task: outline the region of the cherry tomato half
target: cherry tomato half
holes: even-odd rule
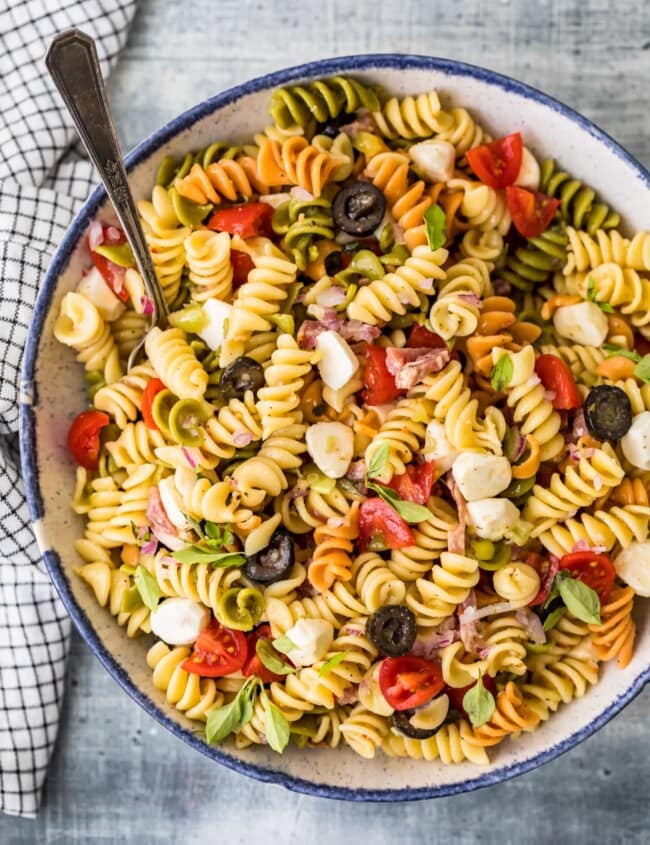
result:
[[[409,655],[393,658],[385,658],[380,665],[379,674],[379,683],[382,694],[390,706],[399,711],[417,707],[429,701],[443,689],[445,685],[442,674],[442,669],[439,662]]]
[[[205,677],[223,677],[240,670],[245,664],[248,653],[248,647],[245,635],[241,632],[224,627],[214,618],[207,627],[200,633],[194,646],[193,653],[183,662],[182,667],[187,672]]]
[[[394,378],[388,370],[386,364],[386,349],[377,345],[368,344],[365,351],[366,363],[363,378],[365,387],[362,393],[362,401],[368,405],[377,405],[387,403],[400,396],[400,390],[396,387]]]
[[[80,413],[73,421],[68,433],[68,447],[79,465],[89,470],[97,469],[100,446],[100,432],[109,422],[109,416],[104,412],[93,410],[89,410]]]
[[[467,719],[468,715],[463,706],[463,701],[465,694],[476,685],[471,684],[465,687],[458,688],[451,687],[447,685],[444,692],[449,696],[450,709],[454,709],[461,713]],[[489,675],[485,674],[482,677],[484,687],[495,696],[497,692],[495,679]]]
[[[233,288],[236,289],[247,282],[249,272],[254,268],[254,263],[252,259],[247,253],[236,250],[231,250],[230,255],[230,260],[233,270]]]
[[[639,334],[635,334],[634,340],[635,338],[634,347],[636,352],[642,357],[650,353],[650,341]]]
[[[121,301],[126,302],[129,298],[129,294],[124,288],[125,268],[111,261],[106,257],[94,251],[89,247],[90,255],[93,263],[100,273],[107,284],[113,292]],[[127,240],[123,231],[115,226],[108,226],[102,225],[103,237],[102,244],[113,246],[124,244]]]
[[[389,486],[396,491],[401,499],[425,505],[430,497],[435,477],[435,461],[428,461],[421,465],[410,465],[406,467],[406,472],[391,479]]]
[[[360,510],[359,535],[359,543],[361,551],[365,551],[369,546],[378,543],[385,548],[398,549],[408,546],[413,545],[415,541],[412,532],[407,524],[392,507],[377,496],[366,500],[361,506]]]
[[[506,190],[508,207],[515,227],[520,234],[526,238],[537,237],[548,228],[561,201],[550,197],[540,192],[533,192],[517,186],[508,186]]]
[[[210,218],[207,224],[208,228],[219,231],[223,231],[246,238],[261,236],[272,237],[271,219],[273,215],[273,208],[265,203],[254,203],[250,202],[215,211]]]
[[[521,135],[517,132],[494,141],[467,151],[466,158],[471,168],[481,181],[495,189],[502,189],[514,183],[520,171],[523,154],[523,144]]]
[[[446,348],[446,342],[437,334],[430,331],[423,326],[417,324],[412,327],[406,346],[410,348]]]
[[[563,556],[559,562],[559,568],[569,570],[571,577],[581,581],[598,593],[601,603],[607,600],[614,585],[616,573],[613,563],[607,555],[586,550],[573,552]]]
[[[256,675],[262,682],[267,683],[283,680],[283,676],[277,674],[269,670],[262,662],[256,652],[256,645],[259,639],[272,639],[271,628],[269,624],[263,624],[247,635],[248,651],[248,657],[241,671],[245,677]]]
[[[155,421],[152,412],[152,405],[156,395],[166,388],[164,384],[159,378],[151,378],[145,387],[142,397],[142,406],[141,410],[143,419],[148,428],[154,430],[159,430],[158,426]]]
[[[560,357],[550,354],[545,354],[538,357],[535,364],[535,371],[546,390],[553,391],[555,395],[552,401],[553,407],[557,410],[572,410],[582,407],[582,400],[569,366]]]

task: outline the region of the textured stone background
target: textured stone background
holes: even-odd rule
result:
[[[4,845],[78,845],[128,842],[194,845],[198,843],[311,843],[326,839],[341,845],[358,842],[385,843],[568,843],[575,845],[650,842],[649,793],[650,783],[647,730],[650,693],[645,692],[608,726],[569,754],[539,770],[509,782],[468,795],[401,805],[355,805],[300,796],[243,778],[215,765],[168,735],[117,687],[77,636],[72,647],[65,711],[42,811],[35,823],[0,816],[0,842]],[[361,0],[304,0],[301,4],[223,0],[143,0],[123,61],[111,84],[112,102],[123,141],[128,148],[172,116],[209,95],[258,74],[329,55],[401,51],[451,57],[487,66],[535,85],[580,110],[612,134],[645,164],[650,166],[650,2],[644,0],[431,0],[388,2]]]

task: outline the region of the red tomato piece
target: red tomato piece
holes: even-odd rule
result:
[[[93,410],[89,410],[80,413],[73,421],[68,433],[68,446],[78,464],[88,470],[97,469],[100,446],[100,432],[109,422],[109,416],[104,412]]]
[[[141,410],[143,419],[148,428],[154,430],[159,430],[152,414],[152,405],[156,395],[166,388],[164,384],[159,378],[151,378],[148,382],[143,392],[142,399],[142,406]]]
[[[273,215],[273,208],[265,203],[256,203],[250,202],[215,211],[210,218],[207,224],[208,228],[219,231],[224,231],[234,235],[240,235],[243,239],[258,236],[272,237],[271,219]]]
[[[446,342],[437,334],[430,331],[423,326],[416,324],[412,327],[406,346],[410,348],[446,348]]]
[[[398,711],[410,709],[424,704],[430,700],[444,688],[445,684],[440,663],[435,660],[429,660],[409,655],[395,658],[385,658],[380,665],[379,674],[379,683],[381,691],[388,704]]]
[[[236,289],[247,282],[249,272],[254,268],[254,263],[252,259],[247,253],[236,250],[231,250],[230,255],[230,260],[233,270],[233,288]]]
[[[194,646],[193,653],[182,664],[182,668],[187,672],[205,677],[222,677],[233,673],[241,669],[247,660],[248,648],[246,637],[242,632],[226,628],[220,624],[217,620],[213,619],[207,627],[200,633]]]
[[[404,474],[393,477],[389,483],[390,487],[396,491],[401,499],[425,505],[430,497],[434,482],[435,474],[435,461],[428,461],[421,465],[409,465]]]
[[[610,558],[606,554],[593,552],[589,550],[573,552],[563,556],[559,562],[559,570],[569,570],[571,577],[581,581],[598,593],[601,602],[607,601],[614,585],[616,573],[614,566]]]
[[[506,190],[508,207],[515,227],[520,234],[526,238],[537,237],[548,228],[561,201],[548,196],[540,192],[533,192],[517,186],[508,186]]]
[[[481,181],[495,189],[502,189],[514,183],[520,171],[523,154],[523,144],[521,135],[517,132],[494,141],[488,144],[471,149],[466,152],[466,158],[471,168]]]
[[[385,547],[391,549],[398,549],[415,544],[415,540],[409,526],[392,507],[378,497],[373,497],[365,501],[360,507],[359,543],[362,551],[366,550],[371,540],[379,541]]]
[[[545,389],[554,392],[555,396],[552,401],[553,407],[557,410],[572,410],[582,407],[582,400],[569,366],[560,357],[550,354],[543,354],[537,358],[535,365],[535,372],[542,382]]]
[[[386,349],[375,345],[367,344],[365,353],[366,365],[364,371],[364,389],[362,393],[362,401],[368,405],[377,405],[387,403],[398,397],[401,392],[396,386],[394,378],[388,370],[386,364]]]
[[[635,334],[635,341],[634,345],[635,347],[635,351],[642,357],[650,353],[650,340],[649,340],[638,334]]]
[[[465,718],[469,718],[463,706],[463,701],[465,694],[476,684],[472,684],[462,688],[457,688],[446,686],[445,691],[449,698],[450,705],[450,709],[454,709],[461,713]],[[483,675],[482,679],[484,687],[495,696],[497,692],[495,679],[488,675]]]
[[[256,645],[258,640],[263,639],[272,639],[271,629],[269,624],[263,624],[247,635],[248,657],[241,671],[245,677],[256,675],[262,682],[267,683],[283,680],[283,676],[270,671],[262,662],[256,652]],[[282,655],[278,654],[281,660]]]
[[[104,256],[97,253],[88,246],[92,261],[113,293],[123,302],[128,301],[129,296],[124,287],[124,280],[126,269],[114,263]],[[126,237],[123,231],[115,226],[108,226],[102,225],[103,237],[102,243],[107,245],[114,246],[126,243]]]
[[[559,568],[559,562],[557,558],[546,559],[536,553],[530,553],[525,557],[525,562],[534,567],[540,576],[541,582],[539,592],[529,604],[531,606],[535,606],[544,604],[548,598],[554,580]]]

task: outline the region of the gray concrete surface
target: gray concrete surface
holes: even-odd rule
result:
[[[355,805],[300,796],[243,778],[215,765],[164,732],[117,687],[78,637],[74,638],[60,735],[39,819],[30,822],[0,815],[1,845],[73,845],[125,843],[172,845],[248,845],[328,842],[380,845],[391,843],[513,843],[570,843],[574,845],[649,842],[650,744],[648,740],[648,690],[598,734],[557,761],[511,782],[463,796],[399,805]],[[650,166],[650,3],[646,0],[469,0],[430,0],[391,2],[356,0],[289,3],[236,0],[143,0],[124,58],[111,84],[113,105],[125,146],[130,146],[178,112],[229,85],[287,65],[335,54],[402,51],[438,55],[482,64],[535,85],[582,111],[622,142],[646,164]]]

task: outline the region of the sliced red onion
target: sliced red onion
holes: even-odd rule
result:
[[[580,437],[588,434],[588,430],[582,408],[575,413],[572,431],[572,436],[576,441]]]
[[[252,434],[247,431],[240,431],[233,435],[233,441],[234,445],[238,448],[242,448],[248,446],[252,442],[253,438]]]
[[[527,607],[517,609],[515,617],[518,621],[527,628],[533,643],[542,644],[546,642],[546,634],[543,628],[542,622],[538,615]]]
[[[265,203],[275,209],[292,198],[290,193],[286,192],[263,195],[259,195],[259,201]]]
[[[455,619],[451,617],[443,623],[431,634],[422,639],[417,638],[412,648],[412,653],[416,656],[428,659],[432,659],[438,657],[439,651],[459,639],[460,635],[458,630],[455,626]],[[451,627],[446,623],[451,622]]]
[[[316,299],[316,304],[324,308],[329,308],[339,305],[345,301],[346,294],[343,288],[336,285],[334,285],[318,295]]]
[[[139,525],[136,532],[136,536],[138,540],[143,540],[146,535],[147,534],[149,529],[144,525],[140,526]]]
[[[310,304],[307,309],[307,313],[323,324],[325,330],[331,329],[337,331],[342,324],[342,321],[335,309],[330,307],[326,308],[316,304]]]
[[[158,540],[153,537],[141,546],[141,553],[148,555],[154,555],[158,548]]]
[[[314,199],[314,195],[302,187],[298,186],[295,186],[290,189],[290,196],[300,202],[308,202]]]
[[[339,330],[341,335],[346,341],[357,342],[372,342],[381,334],[381,330],[375,326],[371,326],[359,320],[345,320]]]
[[[182,564],[175,558],[168,555],[164,555],[158,558],[158,562],[168,566],[174,565],[178,566]]]
[[[148,296],[144,295],[140,297],[140,302],[142,309],[142,313],[146,315],[152,315],[154,312],[154,304]]]
[[[468,516],[467,511],[467,502],[456,483],[450,470],[445,477],[448,489],[457,507],[460,524],[465,528]]]
[[[123,231],[119,228],[113,225],[109,225],[106,230],[106,239],[116,241],[120,240],[123,236]]]
[[[476,294],[472,293],[462,293],[457,295],[457,298],[461,301],[467,304],[480,308],[482,307],[482,301]],[[433,282],[433,280],[430,281]]]
[[[189,447],[182,446],[181,450],[187,462],[192,469],[196,469],[199,463],[195,460],[196,452],[192,453],[189,449],[194,449],[195,447]]]
[[[544,393],[544,399],[552,403],[555,399],[557,394],[556,395],[556,391],[550,390],[545,390]]]
[[[366,465],[365,460],[361,459],[351,463],[346,474],[347,478],[354,482],[360,482],[364,480],[366,471]]]
[[[469,624],[491,615],[504,613],[516,609],[510,601],[503,601],[488,605],[479,609],[472,607],[465,608],[459,616],[459,621],[462,627],[463,624]]]
[[[88,245],[91,250],[95,250],[98,246],[102,244],[104,239],[103,228],[102,223],[98,220],[94,219],[89,225],[87,232]]]

